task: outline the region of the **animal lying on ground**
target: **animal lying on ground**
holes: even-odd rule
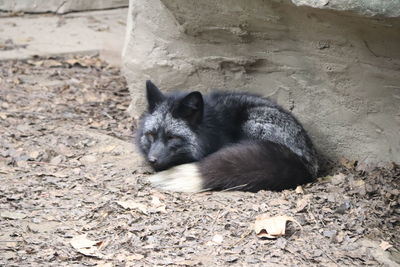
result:
[[[197,192],[211,190],[238,190],[256,192],[263,189],[276,191],[297,187],[295,186],[313,181],[318,173],[318,163],[317,156],[309,136],[294,116],[270,100],[253,94],[233,92],[216,92],[204,95],[199,92],[178,92],[166,94],[162,93],[151,81],[146,81],[148,110],[141,116],[137,133],[137,145],[146,159],[157,173],[148,178],[153,186],[165,190],[185,192]]]

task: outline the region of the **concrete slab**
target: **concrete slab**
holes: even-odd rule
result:
[[[20,17],[6,17],[0,18],[0,60],[29,58],[36,55],[41,56],[48,56],[64,54],[88,54],[99,53],[112,63],[118,65],[120,61],[120,55],[124,42],[127,12],[127,8],[118,9],[75,13],[63,15],[45,14],[47,15],[27,15]]]
[[[28,1],[24,0],[0,0],[0,10],[8,12],[16,12],[39,13],[49,12],[61,14],[76,11],[109,9],[113,8],[128,7],[129,0],[98,0],[94,1],[76,0],[32,0]]]

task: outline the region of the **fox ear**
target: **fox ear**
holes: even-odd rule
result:
[[[147,95],[148,107],[150,113],[154,111],[155,107],[163,101],[164,101],[165,97],[161,91],[149,80],[147,80],[146,83],[146,91]]]
[[[199,91],[194,91],[185,96],[178,104],[173,113],[174,118],[175,117],[179,117],[187,120],[190,124],[194,125],[200,123],[203,117],[204,104],[202,95]]]

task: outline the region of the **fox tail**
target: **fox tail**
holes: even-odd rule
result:
[[[267,190],[278,191],[295,187],[298,185],[313,181],[315,177],[310,172],[304,159],[299,156],[283,145],[271,142],[261,141],[246,141],[223,148],[198,162],[180,165],[153,175],[148,179],[154,186],[164,190],[178,191],[183,192],[198,192],[212,190],[235,190],[255,192],[262,190]]]

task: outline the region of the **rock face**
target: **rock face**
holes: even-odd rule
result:
[[[0,10],[3,11],[21,12],[38,13],[48,12],[57,13],[61,14],[73,11],[78,11],[93,10],[115,8],[128,6],[128,0],[98,0],[94,1],[80,0],[28,0],[30,1],[22,0],[0,0]]]
[[[330,9],[344,11],[350,11],[355,12],[362,15],[369,16],[400,17],[400,0],[387,0],[383,1],[369,0],[291,0],[295,5],[302,6],[308,6],[316,8]]]
[[[248,0],[131,0],[126,41],[123,54],[124,71],[129,83],[132,97],[131,112],[135,117],[144,109],[144,84],[146,79],[151,79],[164,90],[198,90],[205,92],[215,89],[243,90],[261,94],[272,98],[292,112],[305,125],[319,151],[334,160],[343,157],[368,162],[392,161],[400,162],[400,19],[363,16],[359,14],[390,16],[397,16],[400,9],[400,1],[388,1],[380,6],[374,1],[321,1],[293,0],[294,4],[288,0],[273,1]],[[327,9],[348,10],[356,12],[344,12]],[[307,5],[312,7],[300,7],[295,5]]]

